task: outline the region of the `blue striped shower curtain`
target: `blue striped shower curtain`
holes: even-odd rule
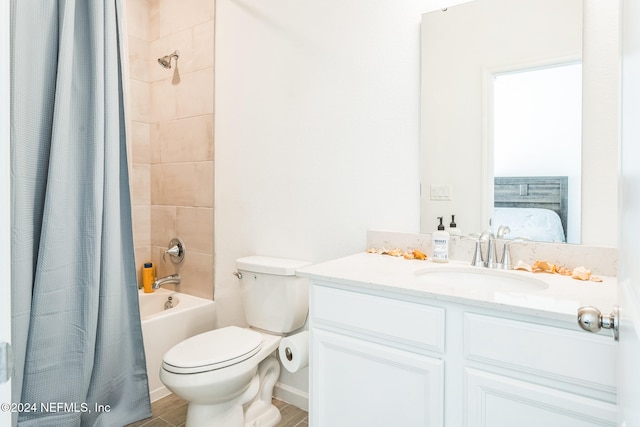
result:
[[[21,402],[21,412],[14,414],[13,424],[24,427],[83,426],[119,427],[151,415],[136,284],[125,135],[120,40],[122,36],[120,0],[11,0],[11,87],[12,289],[12,337],[14,352],[13,403]]]

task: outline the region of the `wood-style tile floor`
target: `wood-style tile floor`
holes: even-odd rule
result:
[[[128,425],[125,427],[182,427],[185,425],[187,409],[187,402],[172,394],[152,403],[152,417]],[[279,400],[273,398],[273,403],[280,411],[282,418],[276,427],[308,427],[308,413],[305,411],[294,406]]]

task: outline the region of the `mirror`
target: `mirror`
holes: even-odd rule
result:
[[[573,237],[568,242],[608,246],[616,246],[617,190],[617,125],[618,119],[617,6],[598,0],[511,0],[507,2],[496,0],[475,0],[468,3],[425,14],[422,20],[421,231],[427,233],[436,229],[436,217],[455,215],[455,221],[464,234],[479,233],[488,228],[494,213],[494,159],[514,154],[494,153],[494,79],[506,72],[555,68],[560,64],[582,63],[582,153],[569,155],[581,160],[581,176],[572,178],[573,195],[569,197],[569,220],[564,232],[573,227]],[[541,142],[537,148],[521,149],[518,156],[529,159],[534,172],[527,172],[528,176],[538,177],[548,175],[550,159],[565,155],[559,148],[547,147]],[[534,159],[541,151],[543,164],[533,168]],[[547,134],[557,132],[556,126],[545,125]],[[526,193],[527,184],[517,184],[517,189]]]

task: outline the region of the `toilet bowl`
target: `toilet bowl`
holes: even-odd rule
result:
[[[273,427],[281,420],[280,411],[271,403],[273,388],[280,374],[280,365],[274,354],[283,336],[304,326],[308,309],[308,289],[305,279],[295,277],[295,269],[310,264],[305,262],[265,257],[245,257],[237,261],[242,297],[250,328],[231,326],[206,332],[190,338],[178,344],[165,353],[160,373],[160,379],[174,394],[189,402],[187,412],[186,427]]]
[[[278,378],[280,371],[280,365],[273,355],[279,344],[281,337],[232,326],[197,335],[175,346],[164,355],[160,376],[161,381],[174,393],[189,402],[186,426],[245,426],[243,425],[268,426],[275,425],[280,419],[279,411],[271,403],[271,390],[267,393],[260,390],[270,383],[272,388]],[[255,408],[251,412],[253,419],[245,420],[243,414],[243,405],[249,403],[264,410],[258,412]],[[209,353],[206,349],[215,349]]]

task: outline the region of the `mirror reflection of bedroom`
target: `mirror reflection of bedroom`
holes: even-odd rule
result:
[[[579,62],[544,65],[495,73],[488,76],[490,80],[488,87],[492,88],[492,140],[494,187],[494,207],[491,220],[492,228],[497,232],[499,225],[507,225],[510,231],[501,238],[510,239],[521,238],[544,242],[580,243],[581,146],[582,110],[582,68]]]
[[[510,233],[500,237],[510,239],[519,237],[535,241],[595,245],[615,245],[616,227],[618,100],[617,42],[612,35],[617,31],[617,24],[604,22],[606,13],[588,0],[474,0],[423,15],[421,25],[421,168],[420,231],[428,234],[435,229],[438,217],[455,215],[457,226],[466,235],[476,235],[491,229],[496,234],[501,224],[509,225]],[[495,177],[500,179],[500,188],[495,188]]]

